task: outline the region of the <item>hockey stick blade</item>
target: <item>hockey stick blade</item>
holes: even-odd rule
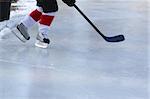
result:
[[[125,40],[125,37],[122,35],[119,35],[111,37],[106,37],[105,35],[104,39],[108,42],[120,42]]]
[[[125,40],[125,37],[123,35],[119,35],[111,37],[108,37],[103,34],[91,21],[78,7],[78,6],[74,4],[75,5],[73,5],[76,9],[88,22],[97,32],[98,33],[108,42],[120,42]]]

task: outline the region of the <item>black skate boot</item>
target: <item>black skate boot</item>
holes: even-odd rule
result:
[[[15,34],[15,36],[21,40],[21,41],[25,43],[26,41],[30,39],[30,36],[29,36],[27,28],[25,27],[23,23],[18,24],[15,28],[12,29],[13,34]]]

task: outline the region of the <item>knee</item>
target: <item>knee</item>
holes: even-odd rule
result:
[[[37,6],[42,7],[44,13],[46,13],[57,12],[58,10],[58,5],[56,0],[44,0],[41,2],[37,2]]]

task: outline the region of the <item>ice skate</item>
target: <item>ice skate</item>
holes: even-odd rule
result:
[[[22,24],[24,23],[22,23],[18,24],[15,28],[12,29],[13,34],[15,34],[15,36],[23,42],[25,43],[26,41],[30,39],[30,37],[28,33],[27,28]]]
[[[50,42],[49,38],[48,40],[48,35],[46,34],[38,33],[37,37],[35,38],[37,39],[35,45],[36,46],[42,48],[47,48]]]

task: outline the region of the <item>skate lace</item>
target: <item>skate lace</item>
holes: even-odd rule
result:
[[[48,35],[44,33],[41,33],[44,38],[48,38]]]

